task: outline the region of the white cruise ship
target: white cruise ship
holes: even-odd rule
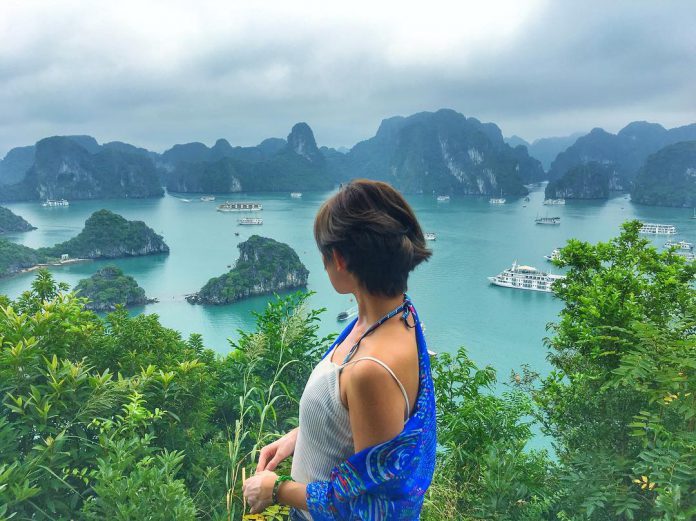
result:
[[[241,225],[261,225],[263,224],[263,220],[262,218],[252,217],[243,217],[238,220],[238,224]]]
[[[69,206],[69,202],[65,199],[61,199],[57,200],[48,199],[41,205],[44,207],[67,207]]]
[[[489,200],[489,204],[496,205],[501,205],[506,204],[506,199],[504,198],[490,198]]]
[[[492,284],[504,287],[532,291],[553,292],[552,286],[555,281],[565,278],[561,275],[557,275],[543,272],[533,267],[520,265],[514,262],[511,267],[505,270],[496,276],[488,277],[488,279]]]
[[[448,195],[438,195],[437,197],[437,201],[440,202],[446,202],[450,201],[450,196]]]
[[[548,261],[550,262],[556,260],[560,257],[560,248],[554,248],[551,254],[549,255],[545,255],[544,258]]]
[[[424,232],[424,237],[426,241],[436,241],[437,239],[437,237],[435,233],[433,232]]]
[[[211,202],[216,200],[215,196],[214,196],[204,195],[206,196],[201,196],[200,199],[203,202]]]
[[[290,195],[291,198],[297,199],[302,198],[302,195],[304,195],[300,192],[291,192]]]
[[[263,205],[259,203],[249,202],[233,202],[227,201],[217,207],[217,211],[224,212],[230,212],[253,211],[259,211],[263,209]]]
[[[673,235],[677,233],[675,225],[658,224],[654,223],[642,223],[642,226],[639,232],[643,234],[664,235]]]
[[[562,218],[558,217],[538,217],[534,220],[536,224],[545,225],[559,225]]]
[[[678,249],[676,250],[693,251],[693,243],[685,241],[677,241],[679,242],[671,241],[667,241],[663,247],[668,248],[676,247]]]
[[[545,199],[543,202],[544,205],[565,205],[566,203],[565,199],[561,198],[557,199]]]

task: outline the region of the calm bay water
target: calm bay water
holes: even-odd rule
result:
[[[425,230],[437,233],[437,241],[429,243],[435,252],[431,260],[420,267],[412,275],[409,292],[427,328],[428,345],[434,350],[452,352],[465,345],[475,362],[494,366],[502,379],[525,362],[543,374],[549,369],[543,340],[546,324],[555,320],[562,304],[551,295],[489,286],[486,277],[498,273],[515,261],[545,269],[551,268],[543,256],[572,237],[590,241],[606,240],[618,233],[620,224],[629,218],[678,225],[678,239],[696,240],[696,220],[690,219],[692,210],[637,206],[620,195],[607,201],[572,201],[565,206],[543,207],[543,190],[537,187],[527,203],[521,199],[502,206],[490,206],[487,198],[454,198],[448,203],[438,203],[433,196],[408,196]],[[39,203],[17,203],[6,205],[39,229],[9,238],[30,247],[49,246],[77,235],[92,212],[105,207],[130,219],[142,220],[164,237],[171,250],[170,255],[82,263],[53,269],[55,278],[73,285],[107,264],[115,264],[138,281],[148,295],[160,301],[132,311],[158,314],[163,324],[178,330],[185,336],[193,332],[202,333],[206,346],[222,354],[230,350],[228,339],[238,337],[237,329],[249,330],[255,324],[251,311],[261,311],[269,298],[259,297],[226,306],[195,306],[187,303],[183,295],[197,291],[210,278],[225,273],[238,257],[237,244],[255,233],[285,242],[294,248],[310,272],[308,288],[316,292],[311,301],[314,307],[326,307],[321,324],[321,333],[338,332],[343,326],[335,320],[337,313],[353,306],[349,296],[336,294],[330,284],[313,241],[312,224],[316,210],[329,193],[305,193],[302,199],[291,199],[288,194],[249,194],[219,197],[214,203],[201,203],[196,196],[187,196],[191,203],[171,194],[161,199],[76,201],[68,208],[43,208]],[[238,214],[225,214],[214,211],[221,199],[258,201],[264,204],[262,227],[238,227]],[[0,292],[15,298],[31,284],[32,273],[0,280]],[[540,226],[533,223],[536,215],[561,215],[561,226]],[[667,238],[660,237],[654,242],[661,246]]]

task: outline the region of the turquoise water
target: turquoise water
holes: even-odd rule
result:
[[[543,374],[548,370],[543,342],[546,324],[555,320],[562,304],[551,295],[489,286],[486,277],[498,273],[515,261],[546,269],[551,266],[542,257],[571,237],[592,241],[605,240],[617,234],[621,223],[630,218],[678,225],[678,239],[696,240],[696,220],[690,219],[692,210],[636,206],[620,195],[607,201],[569,202],[566,206],[544,207],[541,187],[532,192],[529,204],[519,199],[502,206],[489,206],[487,198],[453,198],[449,203],[438,203],[433,196],[408,196],[425,230],[437,233],[433,258],[413,272],[409,291],[427,328],[426,335],[432,350],[453,352],[460,346],[466,346],[476,363],[494,365],[503,379],[525,362]],[[202,333],[206,346],[222,354],[230,350],[227,338],[238,338],[237,328],[248,329],[255,323],[250,311],[263,309],[267,296],[219,307],[188,305],[183,296],[198,290],[209,278],[223,274],[238,256],[237,244],[254,232],[290,244],[310,271],[309,288],[317,293],[311,301],[314,306],[327,308],[321,324],[322,334],[341,330],[335,319],[337,313],[352,306],[349,296],[337,295],[331,287],[313,241],[312,224],[316,210],[329,193],[306,193],[302,199],[291,199],[288,194],[237,194],[224,199],[261,201],[264,206],[262,227],[238,227],[238,215],[215,212],[216,203],[202,203],[193,195],[188,203],[173,195],[151,200],[74,201],[69,208],[43,208],[39,203],[19,203],[6,205],[14,212],[22,216],[39,229],[10,238],[31,247],[48,246],[76,235],[91,212],[105,207],[130,219],[141,219],[163,236],[171,249],[170,255],[82,263],[53,269],[55,277],[72,285],[107,264],[115,264],[136,279],[149,295],[160,301],[133,311],[159,314],[162,323],[187,335],[194,332]],[[30,285],[31,273],[0,280],[0,292],[15,297]],[[535,215],[560,215],[561,226],[535,226]],[[667,238],[658,238],[655,243],[661,245]]]

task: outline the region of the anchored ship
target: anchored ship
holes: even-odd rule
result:
[[[489,204],[498,205],[502,205],[506,203],[506,199],[502,197],[502,190],[501,188],[500,197],[498,198],[490,198],[489,200]]]
[[[517,262],[513,262],[512,266],[499,274],[488,278],[491,283],[499,286],[530,291],[553,292],[553,285],[556,281],[564,278],[564,276],[547,273],[530,266],[518,265]]]
[[[261,225],[263,224],[263,220],[262,218],[254,217],[243,217],[238,220],[238,224],[241,225]]]
[[[671,241],[667,241],[664,246],[667,248],[677,247],[677,250],[692,251],[693,249],[693,243],[685,241],[677,241],[679,242]]]
[[[639,232],[643,234],[664,235],[673,235],[677,233],[675,225],[671,225],[652,223],[642,223],[642,226]]]
[[[41,205],[44,207],[67,207],[69,206],[69,202],[65,199],[61,199],[57,200],[48,199]]]
[[[559,199],[545,199],[543,202],[544,205],[565,205],[566,203],[565,199],[561,198],[557,198]]]
[[[217,211],[224,212],[256,211],[259,211],[263,209],[262,204],[253,202],[235,202],[227,201],[217,207]]]
[[[210,196],[206,195],[207,196],[201,196],[200,199],[203,202],[210,202],[215,200],[216,199],[214,196]]]
[[[560,257],[560,248],[554,248],[551,254],[549,255],[545,255],[544,258],[548,261],[550,262],[556,260]]]
[[[448,195],[438,195],[437,197],[437,201],[440,202],[446,202],[450,201],[450,196]]]
[[[559,217],[538,217],[534,220],[536,224],[547,225],[559,225],[560,223],[561,218]]]
[[[433,232],[425,232],[424,235],[425,240],[428,241],[435,241],[437,238],[436,234]]]
[[[291,198],[297,199],[302,198],[302,195],[304,195],[300,192],[291,192],[290,194]]]
[[[348,310],[338,313],[337,317],[337,321],[345,321],[354,316],[357,315],[357,311],[358,313],[357,307],[353,307]]]

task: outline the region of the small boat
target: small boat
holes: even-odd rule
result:
[[[61,199],[57,200],[48,199],[41,205],[44,207],[67,207],[69,206],[69,202],[65,199]]]
[[[291,192],[290,195],[291,198],[297,199],[302,198],[302,195],[304,195],[300,192]]]
[[[428,241],[436,241],[437,239],[437,237],[435,233],[433,232],[425,232],[424,235],[425,240]]]
[[[337,316],[337,321],[345,321],[354,316],[357,315],[357,307],[353,307],[348,310],[340,312]]]
[[[253,211],[259,211],[263,209],[262,204],[253,202],[233,202],[227,201],[217,207],[217,211],[222,212],[230,212]]]
[[[548,261],[550,262],[556,260],[560,257],[560,248],[554,248],[551,254],[549,255],[545,255],[544,258]]]
[[[436,199],[437,199],[438,202],[449,202],[450,200],[450,196],[448,195],[438,195]]]
[[[677,233],[675,225],[660,224],[656,223],[642,223],[642,226],[639,232],[643,234],[660,235],[673,235]]]
[[[262,218],[252,217],[243,217],[238,220],[238,224],[241,225],[261,225],[263,224],[263,220]]]
[[[192,202],[191,201],[190,199],[184,198],[179,198],[181,202],[188,203]]]
[[[538,217],[534,220],[536,224],[545,225],[558,225],[560,224],[561,218],[556,216],[557,217]]]
[[[566,203],[565,199],[561,198],[557,198],[559,199],[545,199],[543,202],[544,205],[565,205]]]
[[[203,202],[208,202],[215,201],[215,196],[211,196],[205,195],[207,196],[201,196],[200,199]]]
[[[239,236],[240,235],[239,232],[234,232],[235,237],[236,236]]]
[[[496,205],[502,205],[506,203],[506,199],[502,197],[502,189],[501,189],[499,198],[490,198],[489,200],[489,204]]]
[[[669,241],[664,244],[665,248],[676,248],[677,250],[688,251],[693,251],[694,244],[686,241],[679,241],[677,242],[673,241]]]
[[[527,195],[524,199],[525,202],[529,202],[530,200],[530,199]]]

